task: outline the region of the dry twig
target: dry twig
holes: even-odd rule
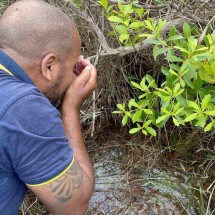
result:
[[[166,5],[153,5],[145,4],[141,4],[141,2],[137,3],[139,4],[135,3],[132,3],[132,5],[139,8],[150,9],[162,9],[166,7]],[[118,3],[118,1],[114,0],[110,0],[108,1],[115,4],[116,3]],[[121,2],[122,5],[128,4],[130,2]]]

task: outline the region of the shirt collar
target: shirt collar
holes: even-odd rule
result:
[[[1,64],[6,68],[15,76],[22,81],[28,84],[30,84],[34,85],[33,81],[30,78],[22,68],[13,60],[6,54],[2,51],[0,49],[0,64]]]

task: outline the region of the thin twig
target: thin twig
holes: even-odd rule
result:
[[[210,210],[211,202],[215,189],[215,183],[212,189],[211,193],[209,197],[207,208],[206,215],[209,215],[210,211],[208,210]],[[214,183],[213,181],[212,185]]]
[[[121,2],[122,5],[125,5],[129,3],[132,3],[132,5],[139,8],[150,9],[161,9],[166,7],[166,5],[153,5],[145,4],[141,4],[141,2],[137,3],[129,2]],[[119,2],[120,1],[114,0],[110,0],[108,1],[115,4]]]
[[[181,7],[181,6],[174,3],[170,3],[170,7],[176,10],[181,13],[187,17],[196,21],[200,23],[205,23],[203,19],[202,21],[202,19],[198,17],[193,14],[192,14],[186,10]]]
[[[92,101],[93,101],[93,113],[92,126],[91,133],[91,137],[93,137],[95,130],[95,126],[96,112],[96,92],[94,89]],[[99,56],[101,51],[101,45],[100,45],[97,56],[94,62],[94,67],[96,67],[98,63]]]
[[[78,8],[76,6],[73,2],[68,2],[64,0],[61,0],[62,3],[67,3],[68,8],[72,9],[72,11],[76,13],[81,17],[83,18],[88,22],[90,27],[94,30],[98,38],[98,39],[104,50],[109,50],[110,48],[105,37],[103,33],[96,23],[94,21],[85,11]]]
[[[208,28],[213,20],[215,19],[215,14],[210,21],[208,23],[201,35],[198,42],[200,45],[203,40],[207,32]]]

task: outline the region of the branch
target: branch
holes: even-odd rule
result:
[[[135,45],[133,48],[133,46],[127,47],[111,48],[108,43],[106,39],[106,38],[101,30],[93,20],[85,11],[81,10],[78,8],[76,6],[73,2],[68,2],[65,0],[60,0],[65,3],[66,3],[69,8],[73,10],[72,11],[76,13],[87,21],[92,30],[96,33],[97,36],[101,46],[104,49],[100,52],[99,56],[106,56],[115,55],[124,56],[134,52],[138,52],[138,51],[146,49],[151,46],[146,42],[148,41],[144,41]],[[167,33],[174,24],[176,27],[181,25],[184,21],[184,18],[179,18],[181,19],[176,19],[167,23],[163,29],[161,33],[161,37],[165,36],[166,31]],[[94,56],[89,57],[89,59],[93,59],[97,58],[98,55],[94,55]]]
[[[69,2],[65,0],[61,0],[62,3],[67,3],[65,4],[69,7],[68,8],[72,9],[72,11],[79,15],[79,16],[83,18],[88,22],[90,27],[94,30],[102,47],[104,50],[108,50],[109,51],[111,49],[108,44],[106,39],[102,31],[101,30],[94,21],[85,11],[78,8],[76,6],[73,2]]]
[[[148,41],[146,40],[142,42],[137,44],[133,47],[134,46],[125,47],[113,48],[115,49],[111,48],[110,47],[109,51],[104,50],[98,55],[101,56],[106,56],[115,55],[124,56],[130,54],[134,52],[138,52],[138,51],[146,49],[150,47],[150,44],[146,42]],[[179,18],[181,19],[176,19],[172,21],[168,22],[167,23],[163,29],[161,33],[161,37],[165,37],[164,36],[170,29],[173,25],[177,27],[177,26],[181,26],[183,24],[184,20],[183,18]],[[97,55],[96,55],[89,57],[89,59],[91,60],[97,57]]]
[[[135,3],[132,3],[132,5],[139,8],[150,9],[161,9],[167,7],[164,5],[152,5],[137,3],[139,4]],[[119,2],[119,1],[115,0],[110,0],[108,1],[115,4]],[[127,4],[132,2],[120,2],[122,5],[126,5]]]
[[[189,18],[201,23],[205,23],[205,21],[198,17],[193,14],[192,14],[186,10],[181,7],[181,5],[178,5],[174,3],[170,3],[170,7],[176,10]]]

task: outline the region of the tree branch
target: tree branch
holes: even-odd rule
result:
[[[139,43],[134,46],[127,47],[111,48],[108,43],[106,39],[106,38],[101,30],[98,26],[88,14],[83,10],[81,10],[78,8],[76,6],[73,2],[67,2],[64,0],[60,0],[65,3],[66,2],[68,7],[74,12],[86,20],[91,28],[96,34],[103,50],[100,52],[99,56],[106,56],[115,55],[124,56],[134,52],[137,52],[141,50],[147,49],[150,45],[151,44],[148,44],[146,40]],[[161,37],[163,37],[165,33],[169,31],[172,26],[175,25],[176,27],[181,25],[184,21],[184,18],[179,18],[181,19],[176,19],[172,21],[167,22],[161,33]],[[89,57],[89,59],[94,59],[98,56],[96,55]]]
[[[181,5],[177,5],[176,3],[170,3],[170,7],[174,9],[184,15],[188,17],[189,18],[201,23],[205,23],[205,21],[198,17],[193,14],[192,14],[181,7]]]
[[[111,48],[110,48],[104,35],[100,28],[99,28],[92,18],[93,17],[91,17],[83,10],[81,10],[78,8],[76,6],[73,2],[68,2],[64,0],[61,0],[61,2],[66,3],[66,4],[70,9],[88,22],[90,27],[94,30],[103,49],[109,51],[110,51]]]
[[[138,3],[132,3],[132,5],[139,8],[150,9],[161,9],[166,7],[166,5],[153,5],[145,4],[141,4],[141,1],[140,3],[136,4]],[[115,4],[119,2],[116,0],[110,0],[108,1]],[[121,2],[122,5],[126,5],[127,4],[131,2]]]
[[[134,46],[125,47],[113,48],[115,49],[111,48],[110,47],[109,51],[104,50],[98,55],[101,56],[105,56],[116,55],[123,56],[146,49],[150,47],[150,44],[146,42],[148,41],[146,40],[142,42],[137,44],[133,47]],[[161,37],[163,37],[170,29],[173,25],[177,27],[177,26],[181,26],[183,24],[184,20],[183,18],[179,18],[181,19],[176,19],[172,21],[168,22],[167,23],[163,29],[161,33]],[[98,56],[96,55],[88,57],[90,60],[95,58]]]

